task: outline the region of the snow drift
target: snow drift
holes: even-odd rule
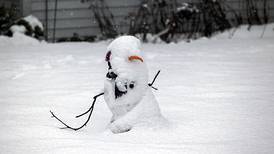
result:
[[[148,129],[137,128],[123,134],[114,134],[106,128],[112,115],[103,99],[98,99],[91,121],[85,128],[77,132],[73,131],[60,129],[61,125],[50,117],[49,110],[54,109],[68,123],[75,126],[83,123],[73,117],[86,110],[90,105],[91,99],[103,86],[107,65],[103,58],[108,42],[90,43],[69,43],[24,45],[12,42],[13,46],[2,44],[4,40],[11,42],[6,38],[1,37],[0,59],[0,147],[1,153],[117,153],[230,153],[273,153],[274,135],[274,103],[274,62],[273,25],[268,25],[265,37],[259,38],[264,27],[254,28],[250,33],[245,30],[237,30],[233,39],[228,39],[227,34],[224,38],[201,39],[192,43],[164,44],[144,44],[142,51],[146,54],[150,80],[159,68],[162,72],[154,86],[160,88],[155,94],[163,115],[170,121],[169,127],[158,129],[152,127]],[[240,33],[245,37],[235,37]]]

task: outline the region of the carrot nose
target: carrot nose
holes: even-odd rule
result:
[[[129,57],[128,56],[129,61],[140,60],[142,63],[143,61],[143,59],[141,57],[134,55]]]

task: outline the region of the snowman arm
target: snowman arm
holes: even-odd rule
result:
[[[121,128],[123,128],[123,126],[126,126],[128,128],[130,127],[131,128],[136,122],[140,117],[140,114],[142,114],[142,109],[143,105],[139,103],[140,104],[136,104],[138,105],[136,106],[130,111],[123,116],[113,122],[112,125],[117,126]]]
[[[160,72],[160,69],[155,76],[152,82],[147,85],[149,86],[155,90],[159,90],[157,88],[153,87],[153,85]]]
[[[98,97],[104,94],[104,92],[103,92],[99,94],[94,96],[93,98],[94,100],[91,107],[85,112],[81,114],[76,116],[76,118],[78,118],[86,114],[92,110],[94,106],[94,104],[97,98]]]
[[[132,116],[134,115],[127,115],[129,114],[125,115],[126,116],[122,117],[121,118],[114,121],[110,124],[110,128],[112,132],[116,134],[117,133],[121,133],[126,132],[132,129],[133,126],[135,121],[136,121],[137,118],[135,116],[137,115]]]
[[[60,122],[66,127],[63,128],[66,128],[71,129],[76,131],[82,128],[87,125],[87,124],[89,121],[93,111],[94,107],[97,97],[98,97],[104,94],[103,92],[93,97],[94,100],[93,101],[92,105],[89,109],[89,110],[82,114],[77,117],[77,118],[86,114],[89,113],[88,119],[86,121],[82,126],[75,128],[76,127],[72,127],[68,125],[60,119],[51,111],[50,112],[52,116],[52,117],[56,119]]]

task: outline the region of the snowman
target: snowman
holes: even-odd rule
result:
[[[78,130],[86,126],[92,114],[96,100],[100,96],[104,95],[105,102],[112,113],[112,117],[109,126],[110,130],[114,133],[121,133],[126,132],[136,127],[151,126],[164,125],[168,122],[162,116],[156,99],[152,92],[152,88],[156,89],[152,85],[159,73],[159,71],[155,77],[152,83],[148,84],[148,71],[146,62],[140,48],[141,44],[137,38],[132,36],[121,36],[110,43],[107,49],[106,57],[106,61],[108,65],[108,71],[104,85],[104,90],[99,94],[93,97],[93,102],[90,108],[85,112],[75,117],[78,118],[88,114],[89,116],[85,123],[79,127],[72,127],[68,125],[59,118],[51,111],[50,112],[53,118],[54,118],[63,124],[67,129]]]
[[[119,133],[126,132],[130,130],[134,127],[145,125],[154,124],[164,119],[162,116],[156,99],[152,92],[152,88],[148,84],[148,71],[145,59],[140,47],[141,47],[141,43],[136,37],[132,36],[121,36],[111,42],[107,49],[106,57],[106,61],[108,64],[108,71],[104,85],[104,98],[109,108],[112,113],[112,117],[109,126],[110,130],[114,133]]]

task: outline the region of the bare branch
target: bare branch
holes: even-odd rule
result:
[[[53,118],[57,119],[58,121],[62,123],[65,127],[61,129],[66,129],[66,128],[77,131],[78,130],[82,128],[87,125],[87,124],[89,121],[93,111],[94,107],[97,97],[98,97],[104,94],[105,93],[101,93],[97,95],[92,98],[94,99],[90,108],[85,112],[75,117],[77,118],[82,116],[88,113],[89,113],[88,119],[86,120],[84,124],[79,127],[72,127],[68,125],[65,123],[60,119],[51,111],[50,112]]]
[[[155,76],[152,82],[148,84],[150,87],[156,90],[159,90],[157,88],[153,87],[153,85],[160,72],[160,69]]]

